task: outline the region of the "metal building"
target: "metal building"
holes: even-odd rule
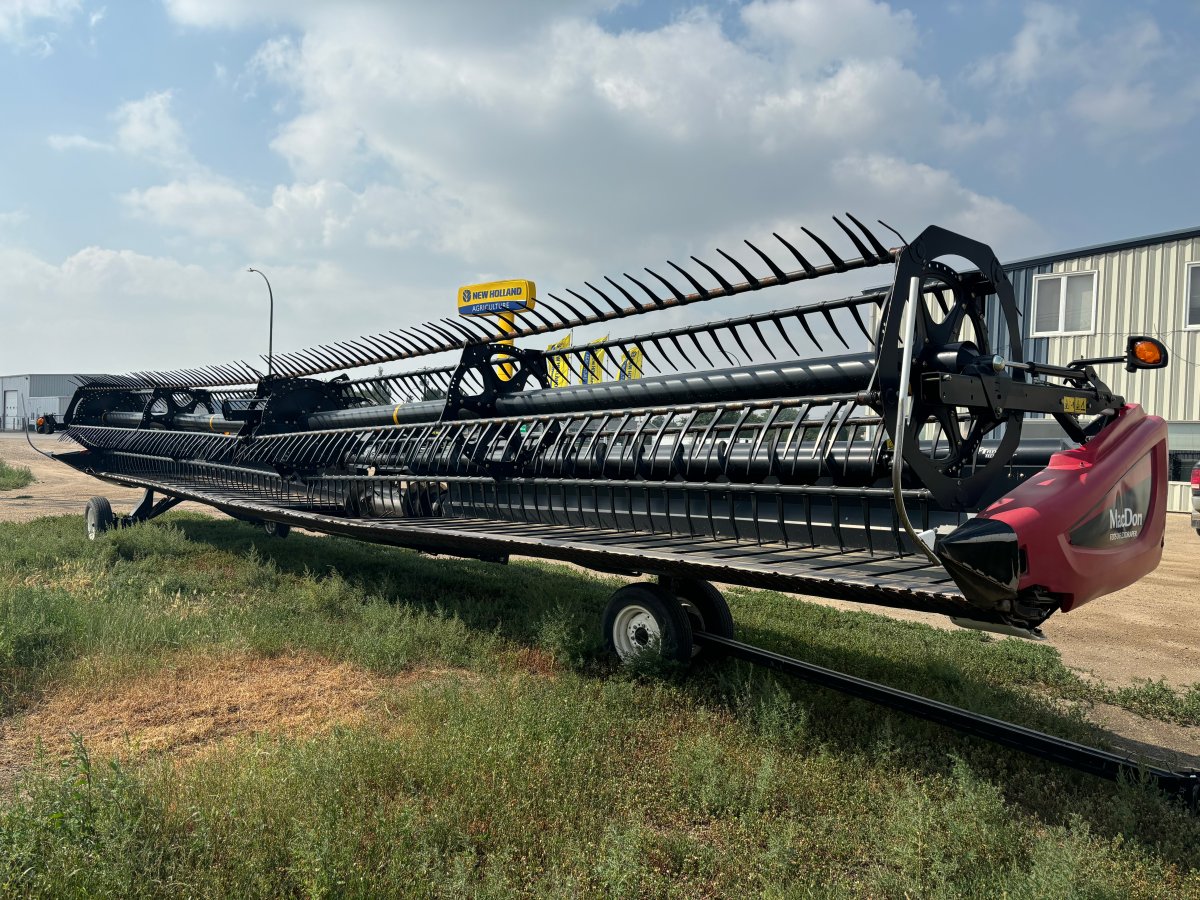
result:
[[[0,408],[0,430],[11,431],[24,429],[29,421],[48,413],[60,416],[64,413],[79,381],[90,376],[70,374],[23,374],[19,375],[0,376],[0,397],[4,405]]]
[[[1146,335],[1158,338],[1168,346],[1172,360],[1165,370],[1140,372],[1133,378],[1119,366],[1107,366],[1102,373],[1114,391],[1169,421],[1170,511],[1191,510],[1189,479],[1193,464],[1200,461],[1200,388],[1197,384],[1197,364],[1200,360],[1200,231],[1198,227],[1019,260],[1004,266],[1016,292],[1026,359],[1064,365],[1076,359],[1124,354],[1128,335]],[[989,323],[989,333],[998,334],[994,323]]]

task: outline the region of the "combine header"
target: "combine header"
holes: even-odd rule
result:
[[[88,534],[155,517],[184,499],[201,502],[283,534],[291,525],[434,553],[505,562],[511,554],[564,560],[600,571],[656,577],[617,590],[603,618],[607,642],[622,659],[650,650],[684,662],[705,649],[740,656],[1108,777],[1146,771],[1167,789],[1196,796],[1196,774],[1141,769],[1125,759],[762,651],[735,641],[730,611],[713,581],[942,613],[962,625],[1035,638],[1045,619],[1136,581],[1158,565],[1165,523],[1166,424],[1113,394],[1095,370],[1104,363],[1155,369],[1167,363],[1166,348],[1153,338],[1130,336],[1125,355],[1054,366],[1024,360],[1012,287],[989,247],[934,226],[892,250],[852,215],[837,224],[855,252],[842,255],[808,230],[813,256],[781,236],[774,256],[748,242],[743,260],[720,250],[721,268],[693,257],[689,268],[669,262],[669,277],[651,270],[541,298],[529,280],[460,288],[460,317],[276,356],[268,378],[245,363],[93,379],[79,387],[66,414],[67,437],[83,447],[55,458],[110,483],[145,488],[144,501],[118,520],[102,497],[88,503]],[[522,338],[687,307],[884,264],[893,267],[892,288],[766,312],[745,313],[541,352],[518,343]],[[365,378],[319,375],[451,352],[457,361]],[[1071,441],[1022,441],[1022,424],[1029,414],[1054,417]]]

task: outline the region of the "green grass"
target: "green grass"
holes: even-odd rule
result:
[[[78,517],[0,526],[0,704],[17,711],[41,692],[153,670],[184,652],[248,651],[268,656],[303,649],[387,675],[423,666],[466,668],[478,674],[469,681],[436,679],[392,699],[372,722],[310,739],[247,739],[182,764],[149,756],[125,765],[96,758],[80,743],[72,760],[30,768],[0,805],[0,893],[51,896],[555,896],[1200,897],[1200,821],[1145,787],[1103,783],[742,664],[724,661],[652,678],[615,670],[600,651],[597,618],[616,582],[534,562],[500,566],[427,557],[330,538],[268,539],[244,525],[178,514],[87,543]],[[744,640],[1073,738],[1097,740],[1080,709],[1097,698],[1177,721],[1191,720],[1196,694],[1158,684],[1122,691],[1084,683],[1048,647],[843,612],[767,593],[734,591],[730,599]],[[533,646],[558,661],[553,673],[526,671],[520,652]]]
[[[26,467],[12,467],[0,458],[0,491],[16,490],[25,487],[34,482],[34,477],[30,469]]]

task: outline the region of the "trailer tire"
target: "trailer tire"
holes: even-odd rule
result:
[[[734,638],[734,624],[732,614],[722,593],[707,580],[689,578],[679,578],[670,580],[670,589],[678,598],[688,616],[694,632],[701,631],[718,637],[730,639]],[[693,656],[698,656],[702,650],[707,655],[720,655],[720,648],[694,645]]]
[[[603,624],[606,646],[624,662],[629,662],[643,653],[656,650],[665,659],[682,663],[688,663],[692,656],[692,630],[689,617],[683,606],[671,592],[655,584],[641,582],[625,586],[614,593],[604,612]]]
[[[268,536],[275,537],[282,539],[289,535],[291,526],[285,523],[279,523],[269,519],[262,521],[262,526],[265,532]]]
[[[86,529],[89,540],[95,540],[98,535],[109,530],[114,526],[115,518],[108,500],[104,497],[96,496],[88,501],[85,512]]]

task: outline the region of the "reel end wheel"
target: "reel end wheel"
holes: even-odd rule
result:
[[[99,535],[115,527],[116,521],[109,502],[105,497],[95,496],[88,501],[85,511],[86,534],[89,540],[96,540]]]

